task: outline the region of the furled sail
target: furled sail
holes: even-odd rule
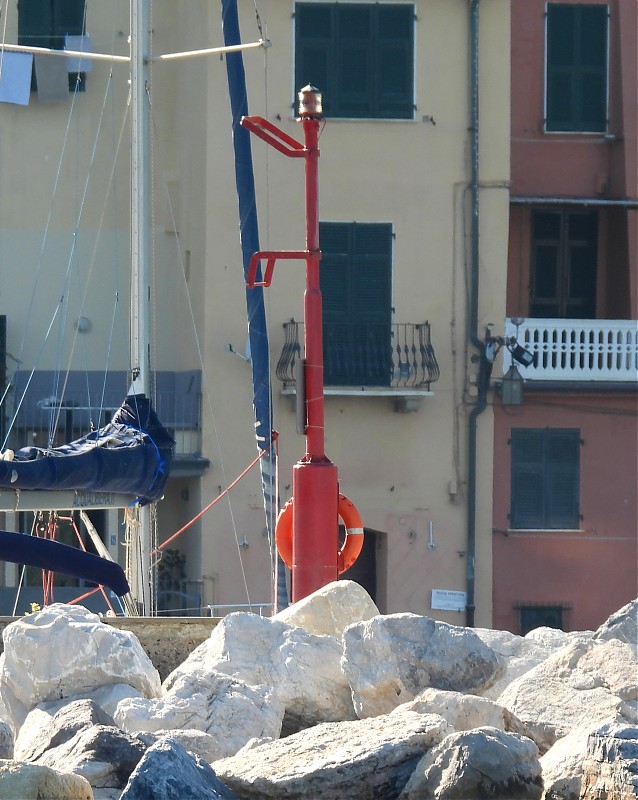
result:
[[[146,395],[136,394],[127,397],[107,425],[67,444],[51,448],[25,447],[0,460],[0,487],[33,490],[67,490],[117,492],[132,495],[132,501],[144,505],[162,498],[172,463],[174,440],[158,419]]]
[[[274,544],[274,522],[278,514],[275,455],[272,446],[272,411],[268,336],[262,287],[246,288],[246,302],[253,385],[253,400],[257,446],[267,454],[260,461],[266,522],[270,541]],[[232,127],[236,182],[239,208],[240,238],[244,275],[246,279],[250,259],[253,253],[259,250],[259,238],[250,135],[241,125],[241,118],[249,113],[242,52],[229,52],[226,56],[227,76],[232,116]],[[221,0],[224,42],[227,47],[241,44],[237,4],[236,0]],[[276,606],[279,611],[288,605],[284,566],[274,550],[276,581]]]

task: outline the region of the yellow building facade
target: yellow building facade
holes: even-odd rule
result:
[[[269,41],[243,54],[250,115],[259,115],[297,140],[303,135],[293,106],[297,90],[311,82],[324,93],[325,123],[320,136],[319,211],[329,296],[335,307],[324,304],[324,341],[343,326],[342,350],[351,361],[326,363],[325,453],[338,468],[340,490],[354,502],[363,517],[367,539],[363,579],[383,612],[411,611],[457,624],[491,624],[492,411],[480,383],[481,343],[489,332],[500,336],[505,314],[509,186],[509,3],[505,0],[419,0],[415,3],[248,2],[239,1],[239,20],[243,42]],[[150,71],[153,319],[151,347],[154,368],[168,376],[178,457],[165,497],[157,506],[159,542],[188,526],[174,542],[182,614],[197,606],[206,611],[273,603],[272,558],[258,467],[253,469],[199,519],[189,524],[244,471],[257,455],[234,156],[225,58],[218,54],[171,60],[156,59],[163,54],[222,46],[222,8],[196,0],[183,4],[152,2]],[[127,63],[94,61],[84,76],[83,90],[49,102],[32,89],[28,105],[0,102],[0,314],[6,315],[7,368],[54,373],[128,369],[129,155]],[[264,290],[272,382],[273,427],[278,431],[278,481],[282,503],[290,496],[293,465],[304,455],[304,437],[297,434],[293,382],[277,377],[277,365],[295,320],[302,346],[304,264],[300,261],[278,262],[271,286]],[[304,167],[255,138],[251,142],[261,249],[304,249]],[[87,0],[85,26],[94,52],[128,54],[129,4]],[[107,511],[101,519],[113,553],[123,559],[119,513]],[[386,338],[367,360],[381,359],[371,373],[355,361],[361,345],[380,329]],[[418,378],[424,330],[438,369]],[[7,19],[6,42],[19,42],[19,10]],[[196,395],[198,417],[177,412],[186,395]],[[349,284],[340,288],[337,256],[343,256]],[[64,346],[45,337],[53,317],[52,330],[65,333]],[[12,564],[6,566],[4,584],[10,589],[18,579]],[[6,511],[5,527],[21,524],[16,509]],[[89,320],[88,330],[79,332],[79,318]]]

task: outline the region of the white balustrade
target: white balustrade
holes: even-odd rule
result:
[[[623,382],[636,382],[638,378],[638,322],[634,320],[595,320],[525,319],[521,322],[515,317],[518,326],[510,319],[506,319],[504,332],[507,340],[516,338],[517,343],[536,356],[537,363],[526,368],[514,362],[524,379],[536,380]],[[513,364],[511,353],[503,347],[503,373]]]

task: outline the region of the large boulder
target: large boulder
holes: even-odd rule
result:
[[[586,756],[583,762],[583,774],[580,800],[598,800],[602,798],[609,800],[627,800],[638,796],[638,729],[634,726],[627,726],[608,724],[591,733],[589,737]]]
[[[497,702],[508,709],[526,725],[543,754],[560,738],[576,728],[611,722],[635,722],[636,663],[631,646],[617,640],[591,641],[575,641],[522,676],[507,687]]]
[[[263,617],[250,613],[238,612],[226,616],[217,626],[206,641],[196,648],[188,659],[168,676],[162,687],[167,693],[179,678],[197,668],[204,674],[218,672],[233,676],[252,686],[266,685],[285,708],[284,730],[288,733],[325,721],[337,721],[355,718],[349,685],[340,667],[342,650],[340,642],[330,636],[318,636],[291,626],[277,619]]]
[[[354,623],[369,619],[380,614],[378,609],[364,588],[354,581],[341,580],[332,582],[275,615],[275,618],[294,627],[300,627],[310,633],[318,635],[328,635],[340,640],[346,627]]]
[[[580,632],[570,633],[547,627],[541,627],[533,630],[524,636],[520,636],[507,631],[479,628],[474,630],[481,640],[502,657],[505,667],[504,672],[496,682],[481,692],[483,696],[494,700],[498,698],[509,684],[556,652],[562,649],[576,639],[589,639],[594,635],[590,632]]]
[[[11,726],[3,720],[0,720],[0,760],[5,759],[13,759],[14,755],[14,735]]]
[[[29,712],[16,737],[14,758],[21,760],[31,760],[29,754],[32,748],[40,749],[42,745],[43,732],[49,728],[52,718],[65,708],[79,709],[83,708],[83,704],[77,705],[81,700],[95,707],[103,713],[100,717],[96,714],[92,716],[90,724],[114,724],[113,717],[120,701],[126,698],[141,696],[139,692],[126,684],[114,684],[107,686],[101,687],[91,692],[83,693],[59,700],[46,701],[37,705]]]
[[[591,727],[584,726],[576,728],[563,737],[557,740],[547,752],[540,759],[542,770],[545,791],[544,800],[579,800],[581,790],[583,770],[583,763],[587,753],[587,748]]]
[[[453,691],[479,694],[496,681],[504,669],[504,661],[471,630],[409,613],[402,613],[376,617],[350,626],[344,631],[342,669],[352,689],[353,704],[357,715],[361,718],[387,713],[397,706],[415,698],[420,692],[429,687]]]
[[[244,800],[335,800],[343,798],[362,800],[394,800],[405,785],[418,761],[428,750],[443,739],[450,729],[446,722],[439,716],[406,711],[372,719],[334,723],[324,723],[279,740],[244,749],[234,757],[214,762],[214,772]]]
[[[221,673],[204,671],[199,667],[177,677],[167,692],[160,699],[133,698],[121,701],[115,714],[115,721],[124,730],[131,734],[176,729],[195,730],[210,734],[216,743],[214,759],[233,755],[253,738],[279,738],[284,714],[284,707],[271,690],[264,686],[251,686],[236,678]]]
[[[38,706],[30,712],[15,742],[14,759],[22,761],[35,761],[47,751],[69,740],[80,730],[100,724],[113,726],[115,721],[91,700],[76,700],[61,707],[56,713],[51,715]]]
[[[7,710],[10,722],[16,730],[21,726],[29,710],[43,701],[65,698],[111,684],[126,683],[148,697],[159,696],[161,689],[159,674],[134,635],[101,622],[99,617],[81,606],[54,604],[11,623],[3,630],[4,654],[0,669],[0,694]]]
[[[609,617],[594,633],[594,638],[606,640],[609,639],[617,639],[629,644],[636,650],[638,650],[638,598],[627,604]]]
[[[111,787],[122,789],[146,750],[145,744],[129,736],[116,727],[98,724],[90,727],[80,729],[75,735],[43,753],[35,763],[61,771],[67,771],[85,777],[93,787]]]
[[[7,760],[0,760],[0,797],[9,800],[79,800],[93,800],[94,796],[89,782],[83,776],[57,771],[47,767]]]
[[[539,753],[532,741],[526,738],[489,727],[450,734],[422,758],[398,800],[459,800],[485,798],[501,798],[509,800],[541,800],[543,789]]]
[[[135,733],[135,738],[143,742],[145,746],[149,748],[164,739],[168,738],[182,747],[190,754],[210,763],[220,758],[220,748],[218,738],[208,733],[190,728],[185,729],[175,729],[159,730],[152,733],[141,732]],[[262,740],[252,739],[246,746],[253,742]]]
[[[419,713],[436,714],[444,718],[455,731],[469,730],[480,727],[492,727],[502,730],[506,730],[511,716],[505,709],[492,701],[483,697],[455,692],[430,688],[424,690],[413,700],[399,706],[391,713],[401,712],[405,709],[415,711]]]
[[[219,780],[210,765],[201,759],[188,753],[176,740],[168,738],[158,742],[148,749],[132,774],[119,800],[183,800],[187,798],[197,798],[197,800],[239,800],[236,794]]]

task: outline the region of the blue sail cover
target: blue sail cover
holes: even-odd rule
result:
[[[270,541],[274,542],[274,521],[278,513],[277,498],[275,453],[272,447],[272,411],[268,336],[262,287],[246,288],[246,302],[253,387],[253,400],[257,445],[261,451],[267,451],[260,461],[266,523]],[[248,101],[242,53],[237,51],[225,55],[232,119],[232,129],[236,184],[239,209],[240,239],[244,275],[246,279],[251,255],[260,249],[250,134],[241,124],[241,118],[248,115]],[[237,0],[221,0],[223,37],[225,46],[241,45]],[[277,609],[281,610],[288,604],[283,561],[276,557],[277,583]],[[258,267],[257,280],[261,280],[261,271]]]
[[[130,395],[124,402],[107,425],[68,444],[52,448],[25,447],[15,452],[14,460],[0,460],[0,487],[16,489],[41,490],[69,490],[114,492],[132,495],[142,505],[158,500],[162,497],[172,462],[175,441],[162,425],[145,395]]]
[[[119,597],[129,593],[130,589],[122,567],[115,562],[53,540],[25,534],[0,530],[0,560],[20,564],[24,564],[83,579],[108,587]]]

